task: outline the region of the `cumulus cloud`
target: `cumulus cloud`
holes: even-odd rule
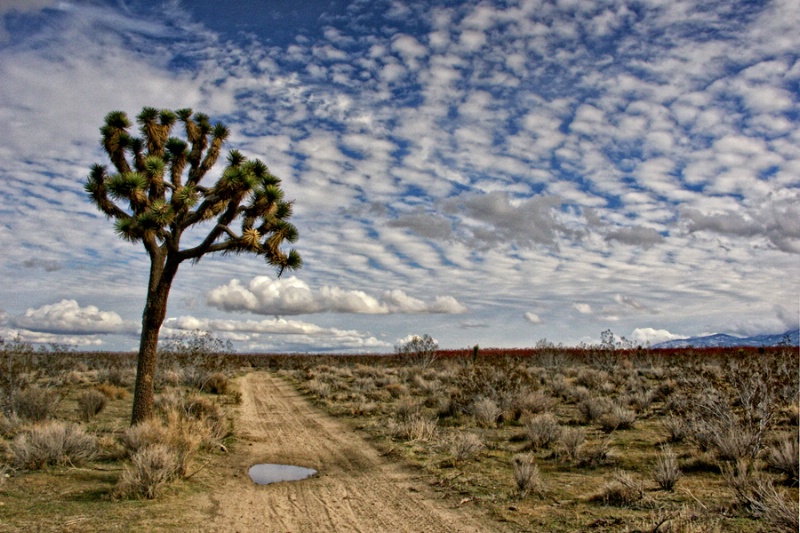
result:
[[[344,330],[336,328],[327,328],[306,322],[279,318],[262,320],[207,319],[188,316],[166,319],[162,333],[166,337],[182,331],[207,331],[224,338],[234,340],[251,349],[260,350],[271,349],[285,350],[303,346],[303,350],[316,351],[356,350],[360,351],[385,349],[390,345],[371,335],[354,330]]]
[[[256,276],[245,287],[237,278],[223,286],[211,290],[208,294],[207,301],[209,305],[227,311],[249,311],[257,314],[278,315],[294,315],[326,312],[337,313],[381,314],[398,313],[435,313],[454,314],[466,312],[466,307],[451,296],[436,296],[433,301],[425,301],[413,297],[398,289],[387,291],[379,299],[359,290],[345,290],[338,287],[324,286],[318,290],[314,290],[306,283],[295,276],[277,279],[264,276]]]
[[[572,307],[580,313],[585,315],[589,315],[593,313],[593,311],[591,305],[586,303],[575,303]]]
[[[671,340],[686,338],[688,337],[685,335],[674,334],[665,329],[643,328],[636,328],[631,335],[631,340],[634,344],[641,345],[647,344],[648,342],[653,345]]]
[[[57,303],[44,305],[38,308],[29,308],[24,315],[11,319],[14,326],[37,332],[64,334],[101,334],[118,333],[133,329],[132,325],[125,322],[116,312],[102,311],[95,306],[80,307],[77,301],[65,299]]]
[[[523,316],[527,321],[533,324],[540,324],[544,321],[535,313],[531,312],[525,312]]]

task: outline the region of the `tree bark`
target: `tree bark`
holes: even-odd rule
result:
[[[136,380],[132,412],[131,425],[135,425],[154,417],[154,381],[157,365],[158,343],[160,329],[166,316],[168,298],[171,285],[178,268],[179,263],[167,260],[165,265],[159,257],[151,256],[151,272],[150,283],[142,323],[142,330],[138,355]]]

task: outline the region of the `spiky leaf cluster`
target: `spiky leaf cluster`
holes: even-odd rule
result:
[[[258,159],[248,160],[238,151],[231,151],[221,177],[212,186],[201,183],[218,159],[230,131],[221,124],[212,125],[206,115],[187,109],[172,111],[145,107],[136,118],[140,138],[131,134],[132,123],[123,111],[109,112],[101,129],[101,142],[113,166],[113,171],[102,165],[92,166],[85,189],[96,206],[115,222],[115,229],[121,237],[132,242],[143,242],[148,252],[172,255],[177,261],[198,260],[207,253],[252,253],[262,256],[279,270],[300,268],[301,261],[296,251],[282,252],[283,241],[294,242],[298,235],[297,229],[288,221],[292,213],[292,203],[285,200],[279,179]],[[184,231],[203,221],[215,221],[202,243],[191,248],[180,249],[180,238]],[[173,135],[173,128],[179,121],[183,126],[183,138]]]

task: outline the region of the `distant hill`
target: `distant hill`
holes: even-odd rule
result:
[[[711,347],[727,347],[748,346],[752,347],[767,346],[775,346],[787,343],[793,346],[800,346],[800,329],[794,329],[781,334],[765,334],[748,337],[740,337],[724,334],[716,334],[708,336],[672,340],[659,343],[652,346],[652,348],[679,348],[694,347],[698,348]]]

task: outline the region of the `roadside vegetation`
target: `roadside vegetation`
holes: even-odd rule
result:
[[[487,506],[499,522],[520,530],[555,531],[649,531],[653,532],[744,531],[798,531],[798,348],[659,350],[633,349],[608,340],[601,345],[570,349],[540,343],[537,349],[438,351],[435,358],[409,356],[409,345],[399,348],[394,358],[335,357],[306,359],[301,367],[281,372],[330,413],[353,421],[388,458],[413,464],[455,505]]]
[[[153,530],[179,530],[188,526],[180,516],[180,499],[211,487],[207,472],[224,464],[228,447],[236,445],[232,414],[241,397],[234,377],[256,369],[271,370],[291,382],[328,413],[351,423],[389,460],[410,465],[453,506],[476,506],[511,530],[699,532],[728,531],[798,531],[798,444],[799,364],[797,348],[670,350],[631,349],[611,342],[571,350],[543,342],[531,350],[436,350],[424,336],[386,356],[243,355],[231,353],[230,346],[208,335],[195,333],[163,342],[156,382],[156,417],[129,427],[136,354],[74,352],[60,345],[38,350],[15,340],[0,342],[0,524],[9,531],[129,528],[132,523]]]

